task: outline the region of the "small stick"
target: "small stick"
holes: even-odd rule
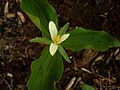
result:
[[[84,68],[82,68],[80,69],[90,74],[92,74],[92,72]]]
[[[110,78],[105,78],[105,77],[98,74],[92,72],[84,68],[82,68],[80,69],[90,74],[95,74],[95,75],[105,79],[106,80],[110,82],[113,82],[113,80],[108,79]]]
[[[78,77],[73,87],[74,89],[78,83],[79,82],[81,81],[81,77]]]
[[[69,90],[72,86],[74,83],[76,79],[76,77],[73,77],[70,81],[65,89],[65,90]]]
[[[4,80],[7,85],[9,89],[10,90],[12,90],[11,86],[9,84],[6,80]]]
[[[9,2],[6,2],[4,10],[4,16],[5,16],[9,13],[9,9],[8,8]]]

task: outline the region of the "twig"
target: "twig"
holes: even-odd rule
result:
[[[73,77],[70,81],[65,89],[65,90],[69,90],[72,86],[74,83],[76,79],[76,77]]]
[[[105,78],[104,76],[94,73],[84,68],[82,68],[80,69],[90,74],[93,74],[101,78],[103,78],[108,81],[111,82],[113,82],[113,80],[108,79],[110,78]]]
[[[9,2],[6,2],[4,10],[4,16],[8,15],[6,14],[9,13],[9,9],[8,8]]]
[[[4,79],[4,80],[7,85],[9,89],[9,90],[13,90],[12,89],[8,82]]]
[[[81,77],[78,77],[73,87],[74,89],[78,83],[79,82],[81,81]]]

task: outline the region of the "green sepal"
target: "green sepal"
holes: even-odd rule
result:
[[[51,44],[53,42],[47,38],[41,38],[37,37],[35,38],[34,38],[30,40],[31,42],[40,43],[47,44]]]
[[[58,50],[63,57],[67,62],[71,63],[71,62],[67,54],[64,49],[60,44],[58,47]]]
[[[61,35],[65,34],[68,29],[69,25],[69,23],[66,23],[60,30],[58,33],[60,35]]]

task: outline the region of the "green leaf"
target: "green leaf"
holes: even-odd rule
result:
[[[71,63],[71,62],[67,54],[64,49],[60,44],[58,47],[58,49],[60,53],[64,58],[67,62]]]
[[[21,7],[33,22],[42,32],[45,37],[50,37],[50,36],[48,32],[48,25],[49,21],[54,21],[54,24],[55,22],[57,26],[58,24],[58,20],[57,15],[55,10],[48,2],[48,0],[22,0],[20,7],[21,5]]]
[[[106,32],[100,31],[86,30],[82,28],[76,28],[76,29],[70,32],[70,34],[69,38],[62,43],[62,47],[63,46],[70,49],[74,51],[77,51],[83,49],[88,49],[88,48],[97,50],[102,51],[104,51],[111,47],[113,47],[120,46],[120,41],[116,39],[110,35]]]
[[[49,49],[47,48],[45,48],[42,53],[41,57],[37,59],[34,61],[33,62],[31,66],[31,75],[29,79],[27,84],[28,88],[28,90],[56,90],[55,83],[55,81],[59,80],[61,78],[63,71],[63,63],[61,55],[58,53],[60,52],[58,52],[52,57],[49,52]]]
[[[59,34],[61,35],[65,34],[68,29],[69,25],[69,23],[67,23],[60,29]]]
[[[85,84],[82,85],[82,90],[94,90],[96,89],[91,86],[86,84]]]
[[[53,42],[47,38],[39,38],[37,37],[32,39],[29,41],[39,43],[50,44]]]

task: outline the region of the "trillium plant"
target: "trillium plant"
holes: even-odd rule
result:
[[[83,49],[94,49],[98,51],[105,51],[112,47],[120,47],[120,41],[116,39],[112,36],[106,32],[102,31],[89,30],[79,27],[72,30],[69,30],[69,23],[66,23],[61,29],[58,24],[58,20],[56,12],[54,8],[49,4],[48,0],[22,0],[21,2],[21,6],[22,10],[26,13],[31,20],[40,30],[42,34],[42,37],[36,37],[32,39],[31,38],[31,42],[37,43],[41,43],[46,44],[42,52],[41,56],[32,62],[31,67],[31,74],[27,83],[28,90],[57,90],[56,84],[55,82],[59,80],[60,80],[64,71],[64,67],[63,62],[65,60],[69,63],[73,62],[71,61],[69,57],[65,51],[65,47],[66,48],[72,51],[79,51]],[[86,85],[83,87],[88,87],[88,85]],[[87,90],[85,89],[83,88],[83,90]]]
[[[63,45],[59,45],[63,42],[69,37],[70,33],[66,34],[65,34],[69,26],[69,24],[68,23],[63,26],[60,31],[58,31],[56,26],[54,22],[52,21],[50,21],[49,24],[49,31],[51,39],[51,40],[48,38],[38,38],[38,37],[31,40],[31,42],[36,42],[41,43],[50,44],[49,51],[52,56],[56,53],[57,49],[59,51],[62,56],[63,56],[66,61],[71,62],[68,56],[67,55],[67,54],[62,46]]]

